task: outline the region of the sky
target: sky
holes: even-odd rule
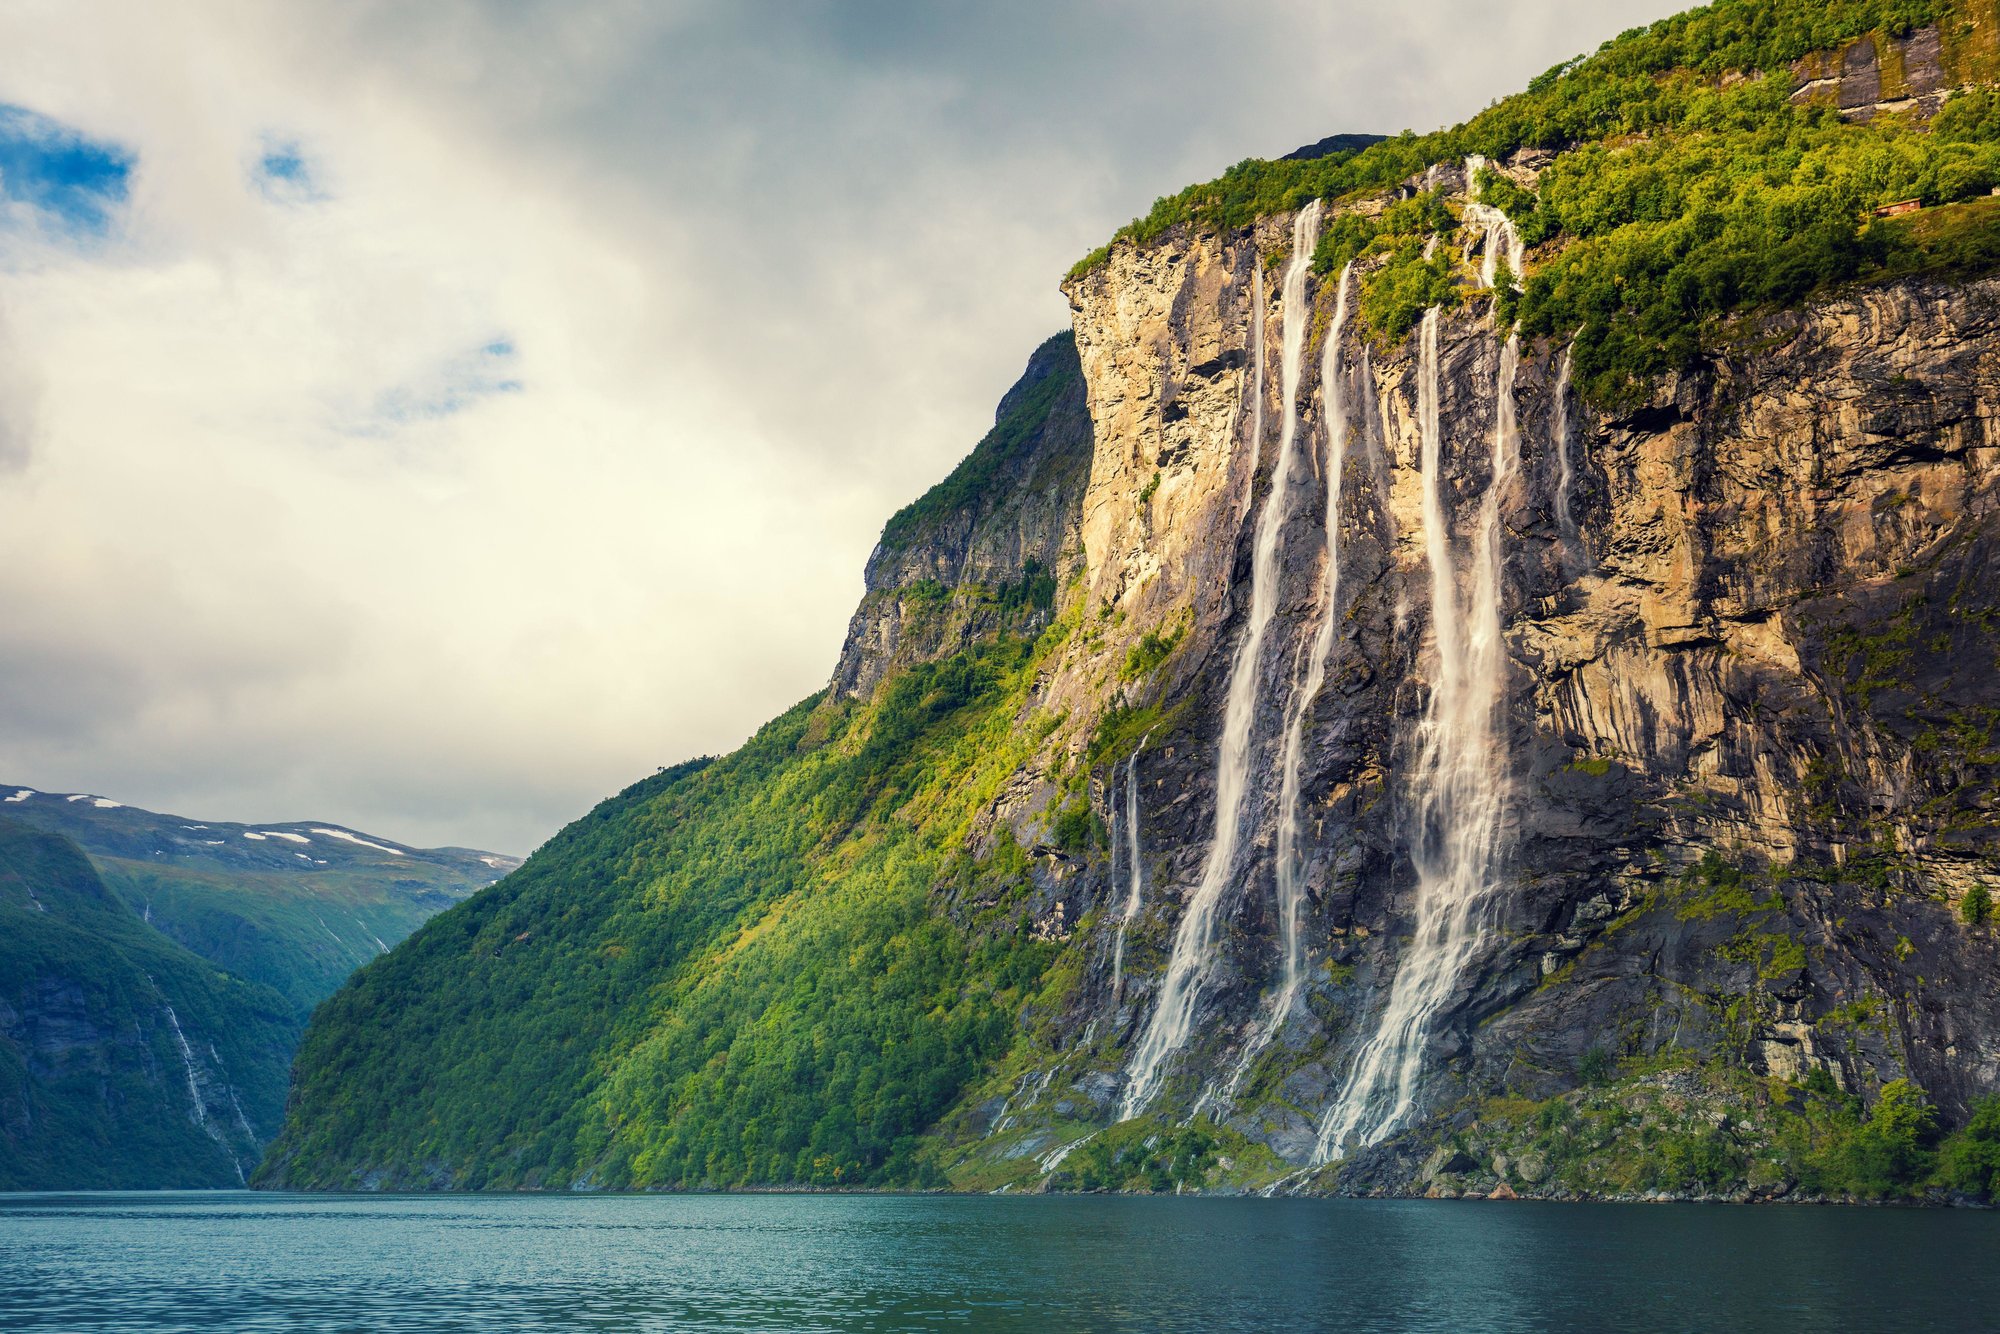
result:
[[[970,450],[1032,348],[1069,319],[1056,283],[1069,265],[1161,194],[1339,131],[1426,130],[1461,120],[1551,65],[1681,6],[1656,0],[1353,0],[1231,5],[1175,0],[865,3],[579,0],[423,4],[14,0],[0,8],[0,98],[0,780],[221,820],[333,820],[410,843],[525,853],[596,801],[664,764],[732,747],[827,680],[880,525]]]

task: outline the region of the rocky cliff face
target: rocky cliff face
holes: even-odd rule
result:
[[[1076,501],[1092,459],[1092,432],[1074,341],[1066,332],[1044,342],[996,410],[995,426],[950,477],[891,519],[865,570],[866,593],[853,618],[830,688],[836,697],[866,696],[897,666],[948,654],[1024,612],[1046,612],[1053,603],[1053,589],[1079,565]]]
[[[1706,1062],[1794,1081],[1826,1080],[1869,1101],[1886,1081],[1909,1076],[1952,1118],[2000,1083],[2000,950],[1956,911],[1967,893],[2000,891],[1991,808],[2000,761],[2000,590],[1994,586],[2000,281],[1946,287],[1915,280],[1740,324],[1731,346],[1629,410],[1598,412],[1565,392],[1561,347],[1524,347],[1511,375],[1519,462],[1498,483],[1503,819],[1475,942],[1423,1038],[1417,1107],[1380,1146],[1356,1146],[1313,1181],[1340,1191],[1536,1184],[1534,1171],[1435,1147],[1489,1123],[1493,1099],[1546,1099],[1621,1069],[1683,1110],[1707,1106],[1673,1082]],[[1029,549],[1083,599],[1083,627],[1046,678],[1038,705],[1064,720],[1043,757],[988,817],[1035,849],[1038,929],[1068,941],[1080,973],[1061,1014],[1037,1016],[1047,1045],[945,1128],[1022,1183],[1059,1171],[1065,1152],[1120,1116],[1126,1071],[1215,829],[1217,754],[1232,656],[1245,630],[1256,513],[1270,507],[1276,527],[1275,609],[1260,658],[1242,847],[1229,873],[1189,1041],[1172,1055],[1155,1111],[1177,1121],[1198,1109],[1294,1169],[1322,1160],[1319,1133],[1414,946],[1421,728],[1441,670],[1425,521],[1423,385],[1416,340],[1373,349],[1348,330],[1322,381],[1337,282],[1309,278],[1295,402],[1283,403],[1280,287],[1293,221],[1281,216],[1228,236],[1172,232],[1071,282],[1075,340],[1094,438],[1086,482],[1015,491],[980,519],[876,559],[837,682],[862,692],[901,654],[912,576],[961,584],[984,530],[983,580]],[[1436,390],[1439,505],[1454,579],[1466,579],[1493,476],[1503,354],[1482,293],[1440,317]],[[1273,1023],[1284,950],[1277,871],[1282,733],[1301,717],[1297,866],[1304,891],[1301,1001]],[[1084,762],[1106,838],[1086,854],[1051,846],[1048,793],[1061,774]],[[1337,602],[1324,605],[1330,384],[1345,405]],[[1312,641],[1327,616],[1336,624],[1322,690],[1300,693]],[[1286,410],[1299,413],[1296,467],[1273,476]]]

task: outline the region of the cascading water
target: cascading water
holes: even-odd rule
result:
[[[1481,279],[1484,286],[1492,289],[1498,281],[1498,266],[1504,248],[1514,286],[1518,288],[1522,280],[1525,257],[1525,247],[1515,226],[1502,210],[1479,201],[1476,176],[1487,164],[1485,158],[1475,155],[1467,158],[1465,164],[1467,203],[1464,210],[1465,221],[1482,229]]]
[[[1279,449],[1268,496],[1258,516],[1253,542],[1249,617],[1231,667],[1217,772],[1214,832],[1200,879],[1185,903],[1159,997],[1131,1060],[1119,1119],[1139,1115],[1157,1094],[1166,1059],[1185,1045],[1197,1002],[1212,967],[1216,920],[1235,865],[1247,793],[1252,729],[1256,718],[1261,652],[1277,603],[1277,546],[1289,505],[1298,421],[1297,390],[1309,314],[1304,291],[1323,207],[1317,199],[1304,207],[1295,218],[1292,255],[1282,290],[1281,381],[1284,409]],[[1263,310],[1258,302],[1252,314],[1252,335],[1261,350]],[[1263,392],[1261,351],[1255,389],[1260,405]],[[1253,450],[1260,441],[1260,432],[1253,434]]]
[[[1459,598],[1446,526],[1438,389],[1438,312],[1433,308],[1423,320],[1418,387],[1423,489],[1421,509],[1429,568],[1437,671],[1419,733],[1412,788],[1415,824],[1411,852],[1418,878],[1416,932],[1404,953],[1376,1031],[1358,1053],[1345,1084],[1322,1124],[1314,1160],[1321,1162],[1386,1138],[1412,1112],[1429,1028],[1473,952],[1495,877],[1507,794],[1500,725],[1505,656],[1500,614],[1501,550],[1499,506],[1519,459],[1514,389],[1519,339],[1509,335],[1500,358],[1490,476],[1472,549],[1469,597]]]
[[[1351,261],[1340,275],[1333,318],[1324,344],[1321,363],[1322,401],[1328,431],[1327,504],[1325,519],[1326,560],[1320,599],[1320,621],[1302,683],[1288,709],[1280,764],[1281,778],[1274,873],[1282,950],[1282,982],[1263,1025],[1247,1044],[1218,1100],[1227,1107],[1254,1063],[1282,1029],[1303,990],[1303,885],[1298,854],[1299,813],[1305,719],[1324,684],[1327,663],[1337,630],[1340,549],[1339,518],[1348,427],[1338,354],[1347,316]]]
[[[1573,552],[1578,549],[1580,537],[1572,510],[1571,497],[1574,475],[1571,454],[1569,407],[1573,351],[1573,344],[1564,351],[1560,362],[1554,393],[1552,436],[1557,454],[1559,473],[1554,504],[1559,526],[1567,549]]]
[[[190,1116],[195,1125],[206,1125],[207,1119],[206,1109],[199,1087],[192,1048],[185,1035],[173,1006],[162,999],[162,1003],[183,1059],[185,1075],[191,1101]]]
[[[1124,823],[1128,884],[1128,893],[1116,935],[1112,989],[1114,1011],[1122,999],[1123,963],[1127,930],[1139,911],[1142,903],[1143,879],[1140,863],[1141,847],[1138,825],[1138,791],[1136,777],[1136,766],[1150,734],[1142,739],[1127,763]]]
[[[1303,987],[1303,886],[1298,856],[1300,791],[1305,720],[1324,684],[1327,664],[1339,624],[1340,546],[1340,509],[1348,430],[1344,392],[1340,378],[1339,351],[1347,314],[1351,261],[1341,272],[1334,313],[1322,355],[1322,400],[1328,435],[1327,492],[1324,528],[1326,551],[1320,602],[1320,622],[1311,650],[1304,681],[1290,712],[1281,755],[1281,781],[1275,874],[1284,958],[1281,990],[1268,1024],[1272,1034],[1282,1027]]]

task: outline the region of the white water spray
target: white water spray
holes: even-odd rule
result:
[[[1284,958],[1282,986],[1268,1025],[1273,1034],[1284,1024],[1303,987],[1303,885],[1298,855],[1300,791],[1305,719],[1324,685],[1328,660],[1339,625],[1340,557],[1340,513],[1348,428],[1345,399],[1340,375],[1339,350],[1348,313],[1350,262],[1341,272],[1334,313],[1322,354],[1322,399],[1328,435],[1327,492],[1324,528],[1326,551],[1320,602],[1320,623],[1309,656],[1305,679],[1292,708],[1282,748],[1280,804],[1277,831],[1276,882]]]
[[[1323,348],[1321,365],[1322,401],[1328,434],[1327,503],[1325,518],[1326,561],[1320,599],[1320,624],[1310,651],[1304,680],[1289,706],[1281,755],[1281,779],[1274,872],[1282,953],[1282,982],[1264,1023],[1246,1046],[1218,1099],[1227,1107],[1255,1061],[1283,1029],[1304,988],[1303,927],[1304,889],[1298,852],[1304,722],[1324,683],[1330,651],[1337,632],[1340,558],[1339,521],[1348,427],[1338,354],[1348,312],[1350,261],[1340,275],[1333,318]]]
[[[1140,741],[1127,765],[1124,822],[1128,880],[1128,893],[1119,923],[1114,950],[1114,967],[1112,987],[1113,1009],[1118,1008],[1122,998],[1123,964],[1127,931],[1142,905],[1143,879],[1140,865],[1141,845],[1138,824],[1138,791],[1136,779],[1136,766],[1150,733]]]
[[[1465,174],[1468,202],[1463,212],[1466,222],[1483,230],[1481,278],[1484,287],[1493,288],[1498,280],[1498,265],[1504,251],[1512,277],[1512,285],[1518,290],[1524,278],[1525,247],[1513,223],[1502,210],[1480,201],[1476,175],[1488,164],[1482,156],[1474,155],[1466,159]]]
[[[186,1078],[191,1100],[191,1118],[195,1125],[206,1125],[206,1110],[198,1085],[193,1052],[171,1004],[162,999],[162,1004],[175,1037],[183,1059]]]
[[[1268,496],[1258,516],[1254,537],[1248,622],[1232,663],[1217,771],[1215,829],[1200,879],[1186,902],[1158,1000],[1131,1060],[1119,1119],[1139,1115],[1157,1095],[1165,1061],[1187,1042],[1198,998],[1212,968],[1216,920],[1235,865],[1247,793],[1251,735],[1256,713],[1262,645],[1277,603],[1277,546],[1289,505],[1298,421],[1297,390],[1309,313],[1304,290],[1317,237],[1322,205],[1315,199],[1295,218],[1292,255],[1282,290],[1281,388],[1284,410],[1279,449]],[[1263,309],[1260,301],[1252,312],[1252,328],[1259,350],[1256,383],[1261,427]],[[1253,435],[1253,451],[1261,442],[1261,429]]]
[[[1494,882],[1508,785],[1501,749],[1500,704],[1506,662],[1500,615],[1501,552],[1499,505],[1519,458],[1514,389],[1519,339],[1509,336],[1500,357],[1490,478],[1472,548],[1469,597],[1460,599],[1446,528],[1438,399],[1438,312],[1432,309],[1423,321],[1418,388],[1423,480],[1422,513],[1430,574],[1437,671],[1420,729],[1412,789],[1415,823],[1412,854],[1418,879],[1416,933],[1404,953],[1376,1032],[1360,1050],[1343,1088],[1322,1124],[1314,1161],[1322,1163],[1354,1146],[1377,1144],[1400,1126],[1413,1109],[1430,1026],[1473,953]]]

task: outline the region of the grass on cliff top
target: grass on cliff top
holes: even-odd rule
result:
[[[1793,62],[1875,35],[1887,98],[1902,92],[1888,39],[1937,23],[1949,79],[1971,83],[2000,75],[1992,34],[2000,19],[1994,0],[1721,0],[1618,37],[1593,54],[1556,67],[1460,126],[1426,135],[1406,134],[1352,154],[1305,162],[1244,161],[1213,181],[1160,200],[1113,239],[1146,245],[1178,225],[1226,231],[1313,200],[1378,196],[1437,163],[1457,163],[1472,153],[1500,160],[1525,147],[1553,153],[1533,191],[1486,173],[1485,197],[1510,215],[1533,251],[1518,297],[1503,280],[1497,314],[1529,336],[1575,341],[1577,385],[1594,401],[1613,405],[1640,397],[1657,376],[1698,359],[1723,315],[1760,306],[1788,306],[1847,283],[1917,273],[1983,273],[2000,261],[2000,217],[1981,207],[1947,220],[1874,219],[1874,207],[1912,197],[1932,206],[1972,199],[2000,184],[2000,109],[1989,92],[1953,99],[1930,126],[1896,113],[1853,124],[1828,105],[1790,100]],[[1426,307],[1463,300],[1455,220],[1443,199],[1430,193],[1392,205],[1378,219],[1343,214],[1328,226],[1315,260],[1323,274],[1354,258],[1366,263],[1359,317],[1380,343],[1403,339]],[[1076,280],[1105,261],[1109,248],[1091,254],[1070,273]],[[1424,256],[1432,235],[1447,242]]]

